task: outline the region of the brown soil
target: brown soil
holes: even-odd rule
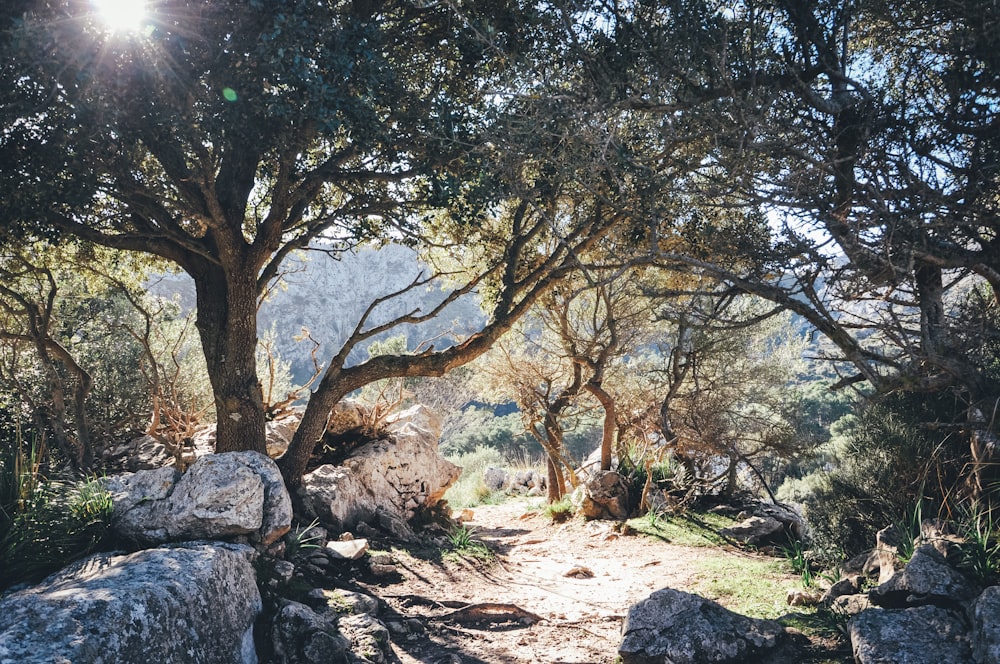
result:
[[[498,554],[494,562],[394,548],[390,554],[373,554],[375,574],[361,582],[365,590],[381,598],[388,607],[380,617],[391,629],[395,661],[403,663],[597,664],[615,662],[622,626],[630,607],[664,586],[688,591],[697,579],[699,558],[745,555],[735,551],[678,546],[644,537],[622,535],[614,531],[615,523],[573,521],[557,525],[539,511],[527,511],[527,503],[517,501],[501,505],[477,507],[470,523],[476,538],[485,542]],[[795,586],[795,577],[789,577],[788,587]],[[795,661],[824,661],[810,657]]]

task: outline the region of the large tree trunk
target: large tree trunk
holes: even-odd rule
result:
[[[216,452],[251,450],[266,453],[265,418],[262,391],[256,374],[257,314],[258,291],[254,274],[227,274],[222,268],[214,267],[195,277],[197,300],[197,326],[200,335],[215,399],[217,422]]]
[[[610,472],[612,463],[612,450],[616,427],[617,414],[615,400],[608,392],[604,390],[601,384],[591,381],[584,386],[600,403],[605,413],[602,432],[600,470]]]

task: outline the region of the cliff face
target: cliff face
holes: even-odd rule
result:
[[[291,362],[291,370],[296,380],[303,380],[312,374],[311,342],[295,342],[304,327],[321,345],[316,357],[324,364],[339,350],[371,302],[407,287],[423,269],[426,274],[430,270],[421,264],[413,250],[399,245],[389,245],[381,249],[367,248],[334,259],[315,251],[305,258],[293,257],[286,261],[286,275],[260,308],[258,330],[262,334],[274,327],[278,352],[284,360]],[[486,321],[476,297],[468,296],[449,306],[437,319],[418,326],[403,325],[375,339],[406,334],[410,350],[431,339],[438,348],[451,344],[449,333],[465,336],[477,330]],[[417,288],[380,304],[369,318],[368,326],[378,325],[406,313],[431,311],[447,295],[438,284]],[[167,296],[180,295],[182,305],[189,310],[194,307],[193,285],[186,275],[168,275],[155,279],[150,287],[153,292]],[[368,343],[364,343],[351,354],[349,361],[355,363],[366,360]]]

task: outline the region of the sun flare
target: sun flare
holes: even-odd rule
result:
[[[91,0],[93,6],[100,21],[104,23],[110,30],[123,32],[139,30],[147,17],[147,8],[145,0]]]

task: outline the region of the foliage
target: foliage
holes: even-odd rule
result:
[[[996,584],[1000,579],[1000,533],[997,522],[990,511],[973,502],[964,510],[958,521],[959,534],[965,539],[960,546],[959,561],[960,568],[967,572],[976,582],[985,587]]]
[[[448,422],[442,433],[440,452],[447,456],[455,456],[465,454],[481,447],[490,448],[508,456],[527,451],[531,442],[524,430],[519,413],[513,412],[503,415],[497,415],[495,408],[473,405],[459,410]]]
[[[475,558],[487,561],[491,561],[495,559],[495,553],[482,541],[475,539],[474,534],[474,529],[461,525],[457,525],[449,534],[450,550],[449,552],[459,556]]]
[[[113,507],[112,495],[97,481],[64,482],[50,480],[39,482],[30,496],[13,516],[9,529],[0,538],[0,589],[22,581],[35,581],[99,547],[108,533]]]
[[[494,497],[484,483],[483,474],[489,466],[500,467],[504,466],[504,459],[500,452],[492,448],[478,447],[475,451],[456,456],[448,459],[463,469],[457,482],[449,488],[444,497],[452,507],[460,509],[494,501]]]
[[[787,545],[779,547],[782,553],[790,565],[793,572],[800,576],[804,587],[809,588],[814,585],[814,574],[811,566],[811,562],[807,557],[802,541],[797,539],[792,539]]]
[[[562,523],[572,518],[576,511],[575,507],[567,495],[556,502],[547,504],[542,513],[554,523]]]
[[[736,522],[731,518],[714,512],[708,512],[691,509],[678,514],[658,514],[652,511],[645,516],[627,520],[627,526],[640,534],[683,546],[709,547],[722,546],[727,542],[717,533],[721,529],[731,526]]]
[[[701,596],[718,602],[727,608],[740,614],[756,618],[775,619],[786,614],[788,609],[784,597],[774,589],[789,579],[784,561],[753,557],[736,559],[707,556],[698,561],[696,574],[691,591]]]
[[[312,530],[319,525],[319,520],[317,517],[307,525],[293,529],[289,535],[285,537],[287,556],[291,558],[307,549],[314,549],[319,548],[318,542],[323,538],[319,532]]]
[[[938,395],[923,395],[902,393],[867,403],[844,427],[835,454],[837,465],[829,471],[818,471],[798,482],[797,498],[801,501],[815,546],[830,557],[850,556],[872,548],[877,530],[904,520],[909,524],[919,516],[914,507],[919,504],[921,513],[935,513],[957,485],[964,465],[963,457],[966,451],[957,436],[945,425],[965,416],[954,400]],[[780,495],[791,497],[791,487]]]

